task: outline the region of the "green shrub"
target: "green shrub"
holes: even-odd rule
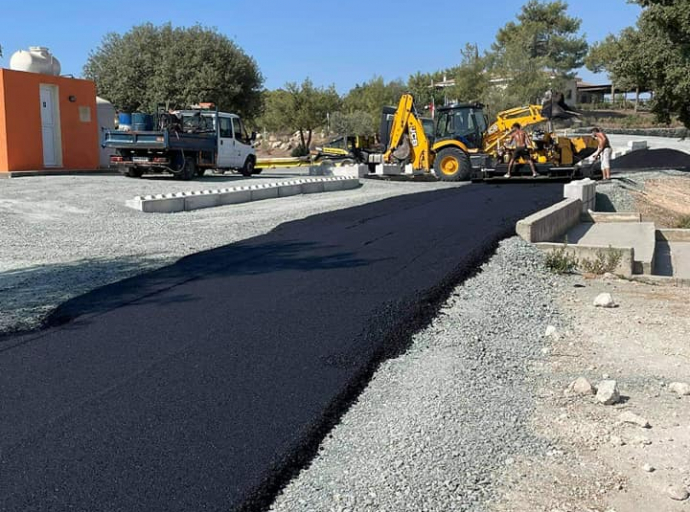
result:
[[[294,157],[300,157],[309,155],[309,149],[304,146],[300,144],[291,151],[291,156]]]
[[[572,273],[578,268],[578,260],[573,256],[567,252],[567,244],[564,244],[562,247],[548,252],[545,259],[545,266],[552,272],[559,274],[567,274]]]
[[[682,217],[681,217],[676,226],[676,228],[683,229],[690,229],[690,216],[684,216]]]
[[[588,259],[584,259],[579,262],[580,269],[587,273],[598,275],[602,275],[608,273],[613,273],[620,263],[623,256],[623,251],[618,249],[613,249],[610,245],[608,250],[601,250],[597,251],[596,256],[593,260]]]

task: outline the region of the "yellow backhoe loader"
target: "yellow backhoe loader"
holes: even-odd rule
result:
[[[415,108],[413,95],[403,94],[394,115],[383,159],[387,163],[410,164],[415,172],[424,173],[434,172],[440,181],[461,181],[473,179],[486,179],[505,174],[509,158],[509,148],[504,147],[515,123],[532,128],[530,151],[540,176],[579,178],[590,174],[590,168],[578,164],[597,150],[597,144],[593,137],[566,137],[555,135],[550,122],[555,118],[567,118],[576,115],[565,104],[560,95],[548,96],[543,105],[531,105],[501,112],[490,126],[481,104],[461,104],[438,108],[434,134],[431,138],[425,131]],[[528,168],[527,161],[520,159],[513,173],[519,175]],[[545,128],[533,129],[543,124]]]

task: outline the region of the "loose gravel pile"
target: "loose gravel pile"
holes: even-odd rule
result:
[[[266,233],[282,223],[329,211],[351,207],[399,195],[459,185],[440,183],[394,183],[365,181],[363,187],[356,190],[290,197],[174,214],[147,214],[124,207],[125,201],[137,195],[220,188],[238,185],[243,179],[231,177],[213,177],[186,183],[166,178],[133,180],[118,176],[59,176],[3,180],[0,185],[0,293],[3,298],[0,308],[0,333],[33,328],[60,303],[98,287],[171,263],[184,256]],[[290,180],[288,176],[251,178],[251,183]]]
[[[622,171],[640,169],[675,169],[679,170],[690,171],[690,154],[672,149],[665,148],[661,149],[654,149],[634,151],[633,152],[615,159],[611,163],[611,167],[613,171],[618,170]]]
[[[643,171],[639,172],[623,172],[614,170],[612,173],[614,179],[608,182],[602,182],[597,184],[596,211],[607,212],[631,212],[636,211],[634,198],[630,192],[633,191],[643,191],[647,180],[681,176],[687,178],[688,173],[676,170]]]
[[[558,280],[544,269],[540,252],[516,237],[502,242],[495,256],[481,268],[480,273],[457,288],[429,327],[415,336],[411,347],[405,354],[382,365],[365,391],[323,443],[318,457],[279,494],[272,508],[273,512],[296,511],[481,511],[491,497],[496,475],[522,455],[544,453],[547,444],[532,434],[529,425],[534,403],[534,385],[529,380],[527,368],[541,353],[541,341],[548,325],[559,325],[560,318],[553,296]]]

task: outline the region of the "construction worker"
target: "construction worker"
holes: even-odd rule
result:
[[[528,161],[532,172],[532,177],[537,177],[538,175],[528,147],[532,144],[528,134],[524,131],[519,123],[514,123],[508,142],[515,145],[511,155],[511,159],[508,166],[508,172],[503,176],[506,178],[511,178],[512,170],[518,158],[523,157]]]
[[[598,150],[592,155],[594,159],[601,158],[601,165],[603,177],[604,180],[610,180],[611,172],[611,161],[612,149],[608,137],[602,132],[600,128],[596,127],[592,129],[592,135],[598,140]]]

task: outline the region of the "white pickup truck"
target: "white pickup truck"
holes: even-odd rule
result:
[[[115,149],[116,153],[111,158],[111,165],[116,167],[127,177],[140,177],[147,172],[168,172],[183,180],[190,180],[197,176],[202,176],[207,169],[236,171],[246,176],[261,172],[255,168],[256,156],[253,145],[255,134],[248,135],[239,116],[235,114],[206,110],[184,110],[158,114],[155,119],[156,131],[128,131],[110,130],[105,132],[103,146]]]

